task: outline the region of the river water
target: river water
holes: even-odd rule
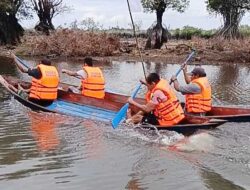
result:
[[[189,137],[185,137],[175,132],[163,132],[157,133],[145,131],[139,131],[122,125],[114,131],[110,124],[55,114],[34,112],[19,103],[0,85],[0,190],[13,190],[22,188],[35,190],[52,189],[69,189],[94,190],[98,189],[117,190],[124,189],[135,190],[150,189],[154,190],[169,189],[199,190],[203,189],[220,190],[250,189],[250,123],[226,123],[214,130],[203,132]],[[246,107],[250,107],[250,70],[249,66],[229,64],[216,66],[204,65],[213,89],[213,105],[232,105]],[[141,63],[130,61],[119,62],[114,60],[107,63],[100,63],[105,76],[108,89],[126,94],[130,94],[140,79],[144,77]],[[148,62],[145,66],[147,72],[159,72],[163,78],[169,79],[179,68],[180,64],[168,64]],[[15,65],[0,60],[0,74],[7,74],[27,80],[31,79],[18,71]],[[63,68],[77,70],[81,68],[81,63],[69,61],[65,62],[56,61],[55,64],[59,71]],[[79,84],[77,79],[61,74],[61,81],[72,84]],[[180,83],[184,83],[182,73],[178,78]],[[140,91],[139,96],[143,96],[145,89]],[[29,61],[30,66],[34,65],[34,61]],[[175,145],[176,149],[172,149],[170,145]],[[179,99],[183,100],[182,96],[178,94]],[[189,69],[193,68],[192,64]]]

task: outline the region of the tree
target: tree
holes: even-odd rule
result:
[[[39,31],[43,31],[44,33],[49,34],[49,30],[53,30],[55,29],[53,23],[52,24],[52,19],[59,14],[69,10],[69,9],[70,8],[65,5],[63,5],[63,0],[31,0],[33,7],[33,8],[37,15],[39,19],[39,23],[35,26],[35,29]]]
[[[24,0],[1,0],[0,3],[0,44],[15,44],[19,42],[20,42],[20,38],[23,34],[24,30],[20,24],[18,23],[18,19],[24,18],[28,18],[32,15],[29,13],[29,9],[28,2]]]
[[[91,32],[100,30],[100,29],[104,27],[100,24],[101,23],[95,21],[94,18],[88,17],[87,18],[81,21],[80,24],[82,26],[83,30],[91,31]]]
[[[164,13],[166,9],[170,9],[175,10],[179,12],[184,12],[185,8],[189,5],[189,0],[141,0],[141,2],[145,12],[155,12],[156,14],[157,21],[155,25],[148,29],[148,37],[146,45],[146,48],[152,48],[152,42],[154,43],[153,48],[155,48],[160,49],[163,43],[168,41],[168,31],[162,25],[162,18]]]
[[[241,20],[247,10],[250,10],[250,1],[248,0],[209,0],[205,3],[207,3],[207,9],[212,13],[218,14],[222,15],[224,21],[224,25],[221,29],[217,34],[218,36],[222,36],[225,38],[229,39],[234,38],[232,39],[238,38],[240,37],[239,26]]]

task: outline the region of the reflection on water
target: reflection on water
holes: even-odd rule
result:
[[[223,178],[221,175],[212,171],[208,171],[210,170],[206,168],[202,168],[200,172],[202,177],[204,180],[205,185],[208,189],[215,190],[226,190],[230,189],[237,190],[246,190],[246,189],[240,186],[239,186],[228,180]]]
[[[60,143],[57,135],[56,128],[61,118],[56,115],[54,115],[48,118],[44,118],[44,116],[43,114],[31,111],[29,111],[28,115],[30,119],[31,123],[31,130],[38,147],[39,151],[48,151],[57,148],[57,147]]]
[[[249,69],[246,67],[242,67],[237,65],[231,64],[233,65],[224,65],[220,66],[220,68],[215,74],[214,78],[216,79],[212,80],[213,86],[213,94],[216,99],[221,101],[227,104],[242,104],[242,105],[248,102],[250,96],[249,95],[250,90],[248,81],[249,79]]]
[[[130,180],[129,181],[127,185],[126,184],[126,189],[131,190],[143,190],[142,186],[141,188],[140,185],[141,187],[140,180],[141,179],[136,179],[136,176],[132,176],[132,179]]]
[[[12,98],[4,88],[0,86],[0,189],[18,189],[21,185],[33,190],[40,189],[139,189],[226,189],[230,190],[237,189],[250,189],[249,178],[250,174],[249,123],[241,124],[227,123],[205,135],[197,135],[187,139],[178,133],[139,131],[121,125],[117,130],[113,130],[109,124],[54,114],[36,113],[23,106]],[[211,82],[213,90],[213,104],[242,105],[250,107],[249,101],[250,97],[250,70],[248,66],[240,65],[223,65],[217,66],[205,65],[208,77]],[[125,61],[112,61],[108,63],[100,63],[106,79],[107,88],[130,95],[140,79],[144,77],[141,63]],[[180,64],[169,64],[150,62],[145,62],[146,73],[157,72],[164,78],[168,80],[180,68]],[[79,80],[60,73],[61,69],[80,70],[83,62],[59,61],[53,60],[53,64],[58,68],[62,82],[79,85]],[[1,59],[0,63],[1,69],[0,74],[6,73],[30,81],[30,77],[19,72],[14,64],[7,64]],[[170,150],[168,146],[176,142],[180,149]],[[180,83],[184,84],[182,73],[178,77]],[[37,60],[27,62],[31,66],[36,65]],[[144,96],[145,88],[140,91],[139,96]],[[189,65],[188,70],[192,70],[195,65]],[[178,93],[180,100],[184,99],[182,95]]]

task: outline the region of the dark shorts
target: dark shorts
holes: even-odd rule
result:
[[[44,107],[51,105],[53,102],[53,100],[39,100],[31,98],[29,98],[29,102],[30,101],[36,104],[43,106],[46,106]]]
[[[159,123],[156,116],[152,113],[150,112],[151,113],[144,114],[144,115],[141,122],[142,124],[146,124],[159,125]]]

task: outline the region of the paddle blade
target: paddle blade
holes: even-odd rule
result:
[[[129,105],[129,103],[126,103],[119,111],[116,115],[115,117],[112,121],[112,125],[114,129],[116,129],[121,121],[126,117],[126,115]],[[132,98],[136,98],[135,97],[139,90],[141,86],[141,83],[139,83],[139,84],[134,91],[131,96]]]
[[[124,119],[125,119],[126,115],[129,105],[127,102],[119,111],[116,115],[112,121],[112,126],[115,130],[117,128],[120,122]]]

